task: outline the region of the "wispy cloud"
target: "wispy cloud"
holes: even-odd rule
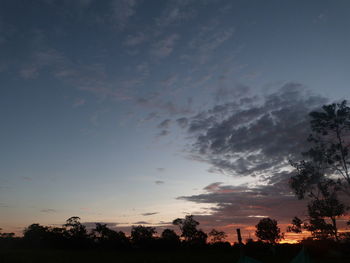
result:
[[[127,25],[130,18],[131,17],[135,14],[135,10],[139,1],[135,0],[113,0],[111,6],[112,14],[111,19],[112,17],[112,21],[114,21],[118,29],[123,30],[126,26]]]
[[[86,100],[82,98],[79,98],[75,100],[72,106],[75,107],[79,107],[85,105],[86,101]]]
[[[40,210],[40,212],[45,213],[57,213],[57,210],[56,209],[52,209],[48,208],[50,209],[44,209]]]
[[[151,54],[159,58],[164,58],[170,55],[173,51],[175,46],[175,42],[180,38],[178,34],[173,33],[173,34],[170,35],[152,44]]]
[[[140,32],[134,35],[128,35],[124,42],[124,45],[131,47],[138,45],[142,43],[147,39],[146,35],[142,32]]]
[[[155,215],[160,213],[158,212],[149,212],[141,214],[143,216],[150,216]]]

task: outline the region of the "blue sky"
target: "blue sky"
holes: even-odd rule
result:
[[[0,75],[1,85],[0,108],[0,160],[0,226],[5,229],[21,229],[30,223],[59,224],[72,215],[78,215],[86,222],[112,222],[124,227],[142,220],[151,224],[160,224],[192,212],[209,225],[247,224],[243,217],[255,218],[261,215],[262,211],[251,211],[235,219],[229,219],[232,214],[223,212],[221,202],[194,197],[204,194],[238,191],[237,187],[258,187],[274,184],[266,181],[270,170],[261,169],[259,174],[252,174],[253,169],[242,170],[237,157],[230,156],[233,165],[225,168],[219,165],[214,153],[201,153],[195,145],[200,135],[192,130],[194,124],[209,120],[203,117],[214,113],[215,106],[226,106],[225,111],[220,113],[223,119],[244,109],[272,111],[267,102],[279,98],[289,111],[303,108],[305,115],[310,108],[329,101],[346,99],[348,94],[350,59],[350,20],[348,13],[350,6],[348,1],[163,1],[112,0],[108,1],[81,0],[71,1],[4,1],[0,2]],[[280,159],[273,157],[274,172],[279,174],[288,170]],[[241,153],[263,151],[265,144],[261,143],[237,151]],[[276,214],[277,210],[266,213],[286,223],[288,216]],[[249,104],[236,102],[251,99]],[[272,161],[259,159],[260,164]]]

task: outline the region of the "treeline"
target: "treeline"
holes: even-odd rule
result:
[[[268,218],[261,219],[257,225],[255,233],[259,240],[248,239],[241,243],[231,244],[224,239],[228,236],[224,232],[213,229],[208,234],[198,228],[199,224],[191,215],[181,219],[180,218],[173,220],[173,225],[179,227],[180,235],[172,229],[164,229],[161,233],[157,233],[155,228],[141,225],[131,227],[130,237],[121,231],[117,231],[110,228],[106,224],[98,223],[90,230],[81,222],[79,217],[70,217],[62,227],[51,227],[34,224],[29,225],[23,232],[23,236],[17,237],[12,233],[0,233],[0,252],[13,251],[26,254],[25,251],[46,250],[50,253],[54,251],[66,251],[70,253],[78,253],[89,250],[115,251],[118,255],[124,251],[128,255],[132,256],[140,252],[162,253],[166,255],[171,255],[170,251],[192,253],[197,250],[204,253],[231,254],[237,258],[244,255],[261,260],[268,258],[283,258],[292,259],[300,252],[302,247],[306,247],[310,257],[316,260],[327,258],[333,260],[332,255],[336,252],[336,259],[344,260],[336,262],[348,262],[350,258],[350,239],[344,239],[340,242],[333,239],[326,239],[320,240],[309,238],[297,244],[284,244],[278,243],[283,237],[276,220]]]
[[[192,215],[189,215],[184,218],[177,218],[172,222],[174,226],[179,228],[180,234],[169,228],[165,229],[159,234],[154,227],[140,225],[131,227],[130,237],[123,232],[111,229],[105,224],[99,223],[95,223],[95,227],[89,230],[84,224],[80,222],[80,218],[75,216],[67,219],[65,224],[60,227],[45,226],[38,224],[32,224],[25,228],[21,237],[17,237],[12,233],[0,233],[0,248],[27,248],[31,249],[35,248],[52,249],[112,249],[117,250],[140,249],[154,249],[158,250],[162,249],[203,248],[212,248],[227,249],[232,247],[230,243],[226,241],[227,235],[225,232],[212,229],[208,234],[198,228],[199,222],[194,219]],[[255,234],[259,241],[248,239],[240,244],[236,243],[233,246],[240,249],[245,245],[245,249],[259,250],[278,246],[278,242],[284,239],[284,235],[278,226],[277,221],[269,218],[263,218],[257,223]],[[301,243],[310,245],[311,243],[322,242],[322,244],[350,245],[350,235],[343,235],[341,240],[335,239],[330,236],[321,239],[314,236],[304,240]]]
[[[93,248],[116,249],[152,248],[153,247],[158,249],[190,247],[192,248],[196,247],[200,248],[208,245],[221,248],[230,247],[230,243],[225,241],[226,233],[214,229],[207,234],[196,227],[200,224],[192,216],[187,216],[183,219],[179,218],[173,221],[174,226],[178,226],[181,232],[180,236],[172,229],[164,229],[161,233],[157,233],[155,227],[144,226],[140,225],[131,227],[131,232],[129,237],[124,232],[111,229],[106,224],[96,223],[94,228],[88,231],[85,225],[80,222],[80,218],[75,216],[68,219],[62,227],[53,227],[43,226],[39,224],[32,224],[23,230],[23,237],[17,237],[12,233],[0,233],[0,247],[40,248],[71,249]]]

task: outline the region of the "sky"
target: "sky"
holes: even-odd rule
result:
[[[133,224],[155,225],[160,229],[168,226],[173,219],[193,213],[204,230],[224,229],[232,239],[236,228],[240,226],[244,237],[254,237],[254,227],[260,218],[268,216],[277,219],[283,229],[295,215],[305,216],[305,203],[296,199],[287,185],[291,170],[287,159],[297,160],[306,145],[305,140],[309,131],[307,113],[327,103],[348,98],[350,58],[350,2],[343,0],[334,1],[238,0],[231,1],[209,0],[198,1],[188,0],[161,1],[151,0],[60,0],[5,0],[0,2],[0,161],[0,226],[5,231],[20,232],[31,223],[50,225],[62,224],[71,216],[79,216],[84,223],[106,222],[112,227],[127,230]]]

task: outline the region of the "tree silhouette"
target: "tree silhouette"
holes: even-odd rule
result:
[[[315,111],[310,113],[311,134],[309,135],[308,140],[311,145],[308,151],[303,153],[305,159],[298,162],[291,162],[291,164],[296,170],[296,174],[290,178],[290,185],[299,199],[309,198],[308,211],[308,218],[309,222],[304,225],[305,229],[311,231],[314,237],[321,238],[332,236],[338,241],[338,232],[336,218],[346,213],[347,207],[340,200],[338,196],[344,193],[349,195],[350,179],[349,169],[350,159],[349,153],[350,141],[350,109],[347,105],[346,101],[323,106],[321,111]]]
[[[66,224],[64,224],[64,227],[66,227],[70,236],[73,238],[77,238],[78,239],[87,237],[87,231],[85,226],[84,225],[80,223],[80,217],[74,216],[72,217],[71,217],[66,220]]]
[[[29,246],[34,247],[45,247],[49,244],[47,243],[48,239],[48,227],[42,226],[39,224],[35,223],[30,225],[26,228],[25,229],[23,233],[23,238],[26,244],[27,243]]]
[[[223,242],[227,236],[225,232],[216,230],[217,229],[213,229],[209,232],[209,236],[211,237],[211,242],[214,243],[219,242]]]
[[[128,239],[122,231],[117,232],[107,227],[107,224],[96,223],[95,225],[96,225],[94,229],[92,229],[92,234],[96,242],[102,247],[115,248],[119,247],[119,248],[127,246],[129,240]]]
[[[317,183],[325,178],[337,182],[342,189],[349,194],[350,178],[349,170],[350,158],[349,152],[350,142],[350,107],[347,106],[347,101],[340,102],[322,106],[322,111],[315,111],[310,113],[311,121],[310,120],[311,129],[311,133],[308,138],[308,141],[311,145],[310,149],[302,154],[306,159],[299,162],[292,162],[292,164],[297,170],[297,175],[292,178],[291,185],[298,197],[303,198],[306,193],[312,194],[313,189]]]
[[[170,229],[164,229],[161,235],[161,239],[166,242],[169,243],[173,243],[175,244],[180,242],[180,237],[176,234],[174,230]]]
[[[196,244],[200,245],[206,243],[207,236],[202,230],[198,230],[197,227],[200,223],[198,221],[194,220],[193,215],[186,215],[184,219],[180,218],[173,220],[173,225],[175,225],[179,227],[182,233],[181,235],[185,240],[187,242],[190,244]]]
[[[280,229],[277,224],[277,221],[273,219],[267,218],[262,218],[256,226],[256,235],[260,240],[265,241],[269,243],[274,244],[284,238],[283,234],[281,233]]]
[[[132,226],[131,233],[131,239],[133,243],[139,246],[149,246],[152,242],[154,239],[154,234],[156,234],[157,233],[154,227],[147,227],[140,225],[136,226]]]

